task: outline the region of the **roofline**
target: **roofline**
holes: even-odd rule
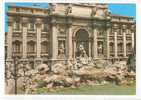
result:
[[[132,16],[129,16],[121,15],[112,14],[111,17],[120,17],[125,18],[129,18],[136,19]]]
[[[31,6],[32,7],[23,6],[11,5],[7,6],[13,8],[23,8],[34,9],[47,10],[50,8],[43,8]]]

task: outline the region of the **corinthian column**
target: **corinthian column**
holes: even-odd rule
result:
[[[51,38],[52,44],[52,59],[57,59],[58,53],[58,42],[57,35],[58,31],[56,27],[57,27],[56,24],[55,20],[52,20],[52,34]]]
[[[117,32],[115,30],[114,34],[114,37],[115,41],[114,39],[115,43],[114,42],[115,45],[115,58],[117,58]]]
[[[40,58],[41,56],[41,19],[37,19],[36,21],[37,35],[37,39],[36,37],[37,41],[37,58]]]
[[[36,42],[37,40],[37,47],[36,45],[37,49],[36,55],[38,57],[35,59],[36,63],[35,67],[36,65],[37,67],[40,63],[41,64],[42,61],[41,56],[41,19],[36,19],[36,25],[37,31],[36,30],[37,34]]]
[[[91,37],[89,37],[89,57],[91,57]]]
[[[114,41],[115,53],[115,58],[117,58],[117,31],[115,31],[114,34]]]
[[[13,22],[12,24],[13,20],[12,17],[8,17],[8,28],[7,41],[8,46],[7,49],[7,59],[9,59],[9,61],[12,57],[12,35],[13,29],[12,31],[12,26]]]
[[[126,32],[126,27],[127,26],[123,25],[123,45],[124,57],[126,57],[126,34],[127,30]]]
[[[109,45],[109,36],[111,29],[109,27],[107,30],[107,59],[109,59],[110,55],[110,53],[109,48],[110,50]]]
[[[28,19],[24,17],[22,20],[23,27],[22,30],[23,33],[22,34],[23,47],[22,54],[22,58],[25,58],[23,59],[27,58],[27,29]]]
[[[73,26],[69,25],[68,30],[67,34],[66,32],[67,36],[67,41],[66,39],[67,45],[67,49],[66,47],[68,59],[72,59],[72,27]]]
[[[117,55],[117,37],[118,25],[116,24],[115,23],[113,27],[114,29],[114,42],[115,54],[115,58],[119,57]]]
[[[135,42],[134,38],[135,40],[135,33],[134,29],[135,31],[135,26],[133,24],[131,28],[132,41],[132,47],[133,51],[135,47],[134,45],[136,44],[133,42]]]
[[[93,39],[94,37],[93,41],[94,39],[93,44],[93,49],[94,55],[93,55],[96,60],[97,56],[97,47],[98,49],[97,44],[97,34],[98,30],[95,28],[93,31],[93,37],[94,35]]]

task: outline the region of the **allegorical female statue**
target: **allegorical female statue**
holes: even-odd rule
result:
[[[65,58],[65,48],[63,43],[61,43],[58,50],[58,58],[62,58],[60,59]]]

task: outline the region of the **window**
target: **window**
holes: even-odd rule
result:
[[[20,53],[20,42],[19,41],[15,41],[14,43],[13,41],[13,52],[16,53]]]
[[[130,53],[132,49],[131,43],[129,43],[126,45],[126,49],[127,53]]]
[[[20,22],[18,21],[17,20],[14,24],[14,30],[20,30]]]
[[[35,26],[34,19],[32,17],[29,21],[29,25],[28,30],[30,31],[34,31],[35,30]]]
[[[28,46],[27,51],[29,53],[35,53],[35,42],[31,41],[29,43],[28,41],[27,48]]]
[[[34,28],[34,24],[35,23],[31,22],[29,24],[29,31],[34,31],[35,29]]]
[[[47,32],[48,30],[48,26],[45,22],[42,26],[42,30],[43,32]]]
[[[124,44],[120,43],[118,45],[118,51],[119,53],[123,52],[123,45]]]
[[[20,12],[20,8],[16,8],[16,12]]]
[[[109,48],[110,46],[110,53],[114,53],[114,43],[110,43]]]
[[[48,53],[48,43],[46,42],[42,42],[41,45],[41,53],[43,54]]]

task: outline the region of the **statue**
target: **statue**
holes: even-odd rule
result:
[[[101,44],[99,44],[98,49],[98,54],[101,55],[103,54],[103,45]]]
[[[58,51],[58,58],[65,58],[65,48],[63,43],[61,43],[59,48]]]
[[[80,44],[79,48],[80,56],[78,57],[84,57],[84,58],[88,57],[84,48],[83,44],[84,43]]]
[[[66,9],[65,14],[65,15],[69,15],[67,14],[72,13],[72,6],[73,5],[69,4]]]
[[[84,43],[80,44],[79,49],[79,54],[80,52],[79,59],[82,64],[87,64],[88,62],[88,57],[84,48],[83,44]]]

